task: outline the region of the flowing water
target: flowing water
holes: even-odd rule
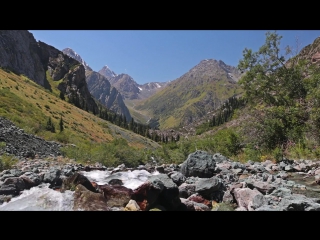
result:
[[[68,190],[63,193],[49,188],[49,184],[41,184],[40,186],[34,187],[29,190],[24,190],[21,195],[16,197],[12,198],[10,202],[0,205],[0,211],[73,211],[73,196],[74,192]],[[80,172],[85,176],[91,181],[95,182],[99,185],[103,185],[108,183],[112,179],[118,179],[122,180],[124,186],[131,189],[135,189],[145,182],[153,175],[159,174],[158,172],[150,173],[145,170],[138,170],[123,172],[119,172],[112,174],[108,171],[95,170],[88,172]]]

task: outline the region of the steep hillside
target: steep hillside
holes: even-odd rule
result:
[[[122,96],[116,88],[111,86],[107,78],[106,78],[100,74],[94,71],[86,71],[86,79],[89,89],[91,93],[98,101],[104,105],[109,109],[117,113],[118,114],[122,114],[126,117],[127,121],[131,121],[131,116],[129,111],[123,100]]]
[[[148,99],[144,101],[136,107],[136,109],[150,114],[151,117],[159,119],[160,129],[176,127],[188,124],[204,116],[209,112],[217,108],[226,100],[230,97],[241,93],[242,91],[237,82],[240,76],[240,72],[235,67],[229,66],[221,61],[211,59],[202,61],[188,72],[179,78],[167,84],[167,86]]]
[[[8,119],[28,133],[34,134],[47,140],[54,140],[66,144],[74,144],[78,146],[83,146],[88,144],[109,143],[116,139],[120,139],[128,143],[129,146],[139,149],[150,148],[152,149],[160,146],[156,143],[132,132],[119,127],[92,114],[78,108],[72,105],[56,96],[48,90],[35,83],[25,76],[16,74],[7,70],[0,69],[0,116]],[[56,132],[48,131],[47,127],[49,118],[50,118],[56,130]],[[59,126],[61,118],[63,122],[64,130],[60,133]]]

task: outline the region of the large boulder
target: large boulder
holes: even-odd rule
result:
[[[156,181],[158,185],[159,184],[159,180],[163,185],[163,189],[160,193],[158,199],[158,203],[166,209],[170,211],[171,210],[177,210],[181,204],[181,201],[179,195],[179,190],[176,184],[165,174],[160,174],[156,175],[152,175],[148,181],[155,185]]]
[[[199,150],[195,152],[190,154],[189,155],[186,161],[181,164],[181,168],[180,169],[181,173],[187,177],[193,176],[196,177],[205,178],[209,178],[213,176],[215,171],[216,166],[216,162],[212,155],[207,153],[207,152]],[[217,160],[218,158],[220,161],[221,156],[217,156]]]
[[[61,177],[61,170],[55,167],[52,167],[48,170],[50,171],[45,172],[43,181],[46,183],[50,183],[50,188],[57,187],[61,186],[63,181]]]
[[[107,184],[99,186],[99,188],[107,200],[108,206],[113,207],[126,207],[126,206],[129,202],[133,193],[133,190],[120,185],[110,185]]]
[[[154,180],[149,180],[134,190],[132,195],[131,198],[136,201],[142,211],[147,211],[149,210],[156,205],[158,198],[160,194],[163,190],[164,188],[164,184],[158,179],[152,179]]]
[[[249,188],[237,188],[233,190],[234,196],[237,202],[238,206],[239,207],[235,210],[244,210],[253,211],[266,203],[266,199],[265,199],[263,194],[257,190],[256,189],[252,190]]]
[[[217,191],[222,190],[223,186],[223,184],[219,178],[217,177],[213,177],[209,178],[200,178],[195,184],[195,191],[201,195],[206,198],[211,198],[211,194]]]
[[[91,191],[90,192],[87,188],[80,184],[78,184],[75,189],[74,196],[74,205],[73,209],[75,210],[90,211],[109,211],[111,210],[109,206],[107,204],[107,199],[100,193],[95,193]]]
[[[90,191],[94,192],[98,192],[93,186],[91,182],[88,179],[88,178],[83,175],[79,173],[74,173],[73,175],[69,177],[64,179],[60,190],[61,192],[65,192],[65,190],[70,190],[74,191],[77,185],[80,184]]]

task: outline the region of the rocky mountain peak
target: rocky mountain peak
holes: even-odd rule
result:
[[[106,64],[99,72],[99,73],[108,78],[116,77],[118,75],[110,69]]]
[[[82,59],[80,55],[76,53],[73,49],[69,48],[66,48],[62,50],[63,53],[76,60],[80,62],[84,67],[86,71],[92,71],[92,70],[86,62]]]

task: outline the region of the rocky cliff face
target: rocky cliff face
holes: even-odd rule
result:
[[[46,76],[47,70],[53,81],[62,80],[58,87],[59,90],[70,97],[77,98],[80,102],[79,107],[83,108],[86,104],[87,109],[94,112],[98,111],[97,105],[90,93],[88,89],[85,77],[85,69],[78,61],[66,55],[59,50],[45,43],[35,40],[32,34],[25,30],[0,30],[0,67],[9,69],[19,74],[23,74],[40,85],[50,90],[51,90],[51,87]]]
[[[88,87],[89,91],[92,95],[97,100],[111,110],[118,114],[123,114],[129,122],[131,120],[131,116],[129,111],[123,100],[122,96],[116,88],[112,87],[108,79],[99,73],[92,70],[88,65],[81,57],[80,55],[70,48],[66,48],[62,50],[65,54],[81,63],[85,69],[86,80]],[[117,76],[106,66],[102,69],[105,74],[112,76]]]
[[[129,111],[124,102],[122,96],[116,88],[112,87],[108,79],[97,72],[93,71],[86,71],[86,80],[89,87],[89,90],[93,96],[109,109],[119,114],[123,114],[129,122],[131,120],[131,116]]]
[[[41,51],[39,45],[35,40],[32,34],[27,31],[13,30],[0,30],[0,66],[11,70],[20,74],[23,74],[33,80],[37,83],[42,86],[46,86],[48,84],[45,75],[46,68],[45,67],[41,60]]]

